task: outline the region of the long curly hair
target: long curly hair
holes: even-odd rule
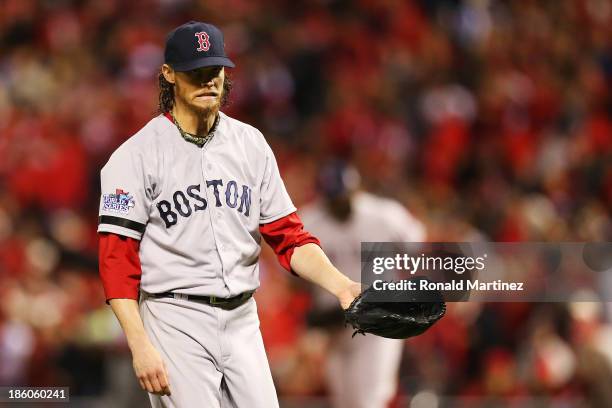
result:
[[[158,113],[165,113],[170,111],[174,104],[174,84],[167,81],[160,70],[158,77],[159,94],[158,107]],[[223,94],[221,100],[221,107],[226,107],[229,103],[229,95],[233,85],[230,77],[226,72],[223,88]]]

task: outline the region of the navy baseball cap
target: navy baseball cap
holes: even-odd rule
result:
[[[331,159],[324,164],[319,171],[317,179],[317,187],[324,197],[328,199],[334,199],[345,194],[354,192],[359,186],[360,182],[360,177],[357,169],[350,164],[343,160],[337,159]]]
[[[169,65],[176,71],[187,71],[203,67],[214,66],[221,66],[233,68],[235,65],[226,55],[224,49],[224,41],[222,32],[214,25],[195,21],[191,21],[176,28],[169,33],[167,37],[164,55],[165,63]]]

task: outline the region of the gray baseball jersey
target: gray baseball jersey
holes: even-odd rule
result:
[[[164,115],[157,116],[116,150],[102,170],[99,232],[110,232],[141,240],[139,254],[142,268],[141,287],[147,293],[173,292],[178,293],[230,297],[259,287],[258,262],[261,238],[258,225],[271,222],[290,214],[296,210],[284,186],[271,148],[258,130],[220,112],[220,119],[211,140],[202,148],[185,141],[174,124]]]
[[[351,217],[345,222],[338,221],[327,211],[323,202],[317,201],[300,209],[301,218],[309,231],[319,238],[326,253],[335,266],[353,280],[361,282],[361,242],[421,242],[426,239],[425,226],[397,201],[365,192],[356,192],[351,199],[352,207]],[[317,291],[330,299],[330,304],[335,305],[338,301],[323,291]]]

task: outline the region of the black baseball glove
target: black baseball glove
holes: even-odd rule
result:
[[[371,286],[355,298],[344,312],[346,323],[350,324],[355,330],[353,336],[358,333],[364,334],[369,333],[383,337],[397,339],[404,339],[422,334],[445,314],[446,306],[440,291],[386,291],[382,293]],[[418,281],[426,278],[414,278],[419,288]]]

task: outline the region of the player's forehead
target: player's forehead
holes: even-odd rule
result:
[[[186,75],[193,76],[204,75],[217,74],[221,72],[224,68],[225,67],[218,65],[214,65],[216,66],[209,66],[196,68],[191,70],[183,71],[178,71],[181,72]]]

